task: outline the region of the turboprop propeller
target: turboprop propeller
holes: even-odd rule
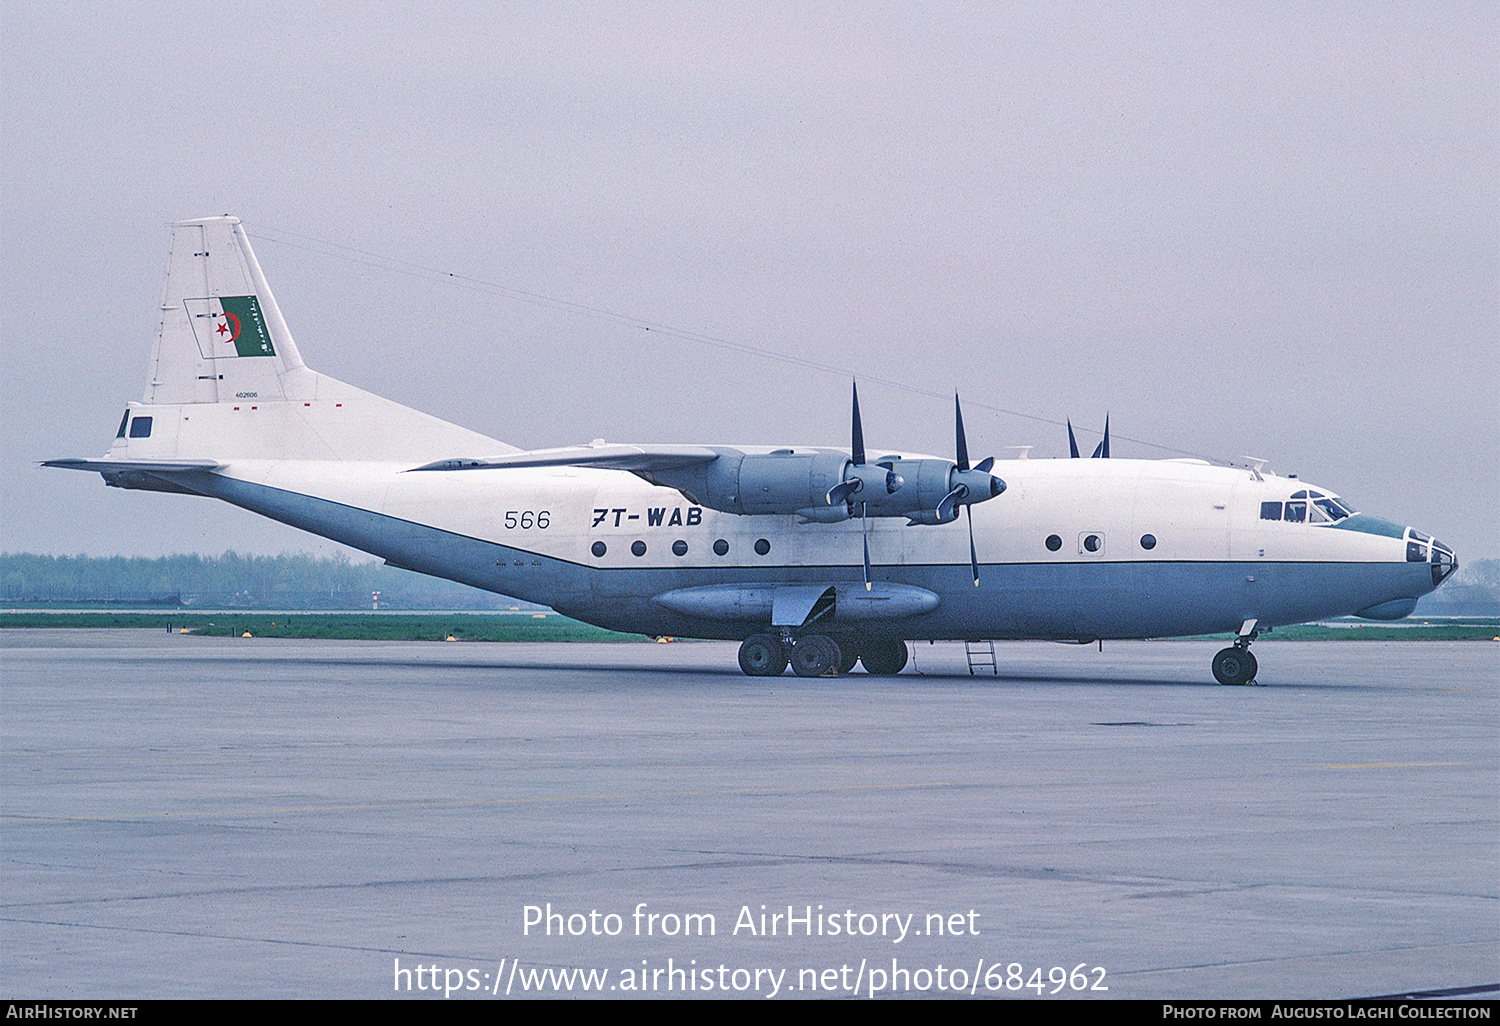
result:
[[[850,501],[853,497],[869,490],[871,496],[879,489],[886,495],[894,494],[904,483],[903,479],[895,473],[890,462],[886,461],[872,466],[866,462],[866,458],[856,382],[852,394],[851,459],[845,468],[843,480],[828,492],[826,497],[829,505],[836,505]],[[867,498],[861,501],[866,504],[871,500]]]
[[[845,468],[843,480],[828,492],[826,498],[829,506],[857,501],[860,509],[862,531],[864,584],[867,590],[871,590],[871,565],[868,537],[868,517],[869,497],[857,498],[861,493],[893,495],[904,485],[903,479],[896,474],[890,461],[871,466],[866,462],[866,458],[856,381],[852,390],[851,459]]]
[[[955,392],[955,435],[956,465],[950,477],[953,487],[938,506],[937,513],[940,520],[946,519],[945,509],[950,512],[961,503],[966,509],[972,572],[974,585],[979,587],[979,573],[972,521],[972,508],[974,503],[992,498],[1004,490],[1004,482],[989,473],[995,461],[993,456],[985,458],[971,469],[969,465],[967,445],[958,392]]]
[[[862,525],[865,585],[871,587],[871,567],[868,538],[868,516],[907,515],[910,525],[946,523],[956,518],[959,505],[968,509],[971,568],[976,587],[979,579],[977,553],[973,537],[972,505],[1001,494],[1006,484],[990,473],[995,461],[992,456],[971,467],[959,399],[955,392],[955,437],[956,461],[888,457],[871,464],[866,458],[856,385],[852,394],[851,458],[844,467],[842,480],[825,495],[829,505],[858,504]]]

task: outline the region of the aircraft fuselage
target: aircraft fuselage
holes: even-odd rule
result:
[[[821,623],[827,631],[921,639],[1116,639],[1232,631],[1253,618],[1262,628],[1348,614],[1416,597],[1435,587],[1425,547],[1420,560],[1409,560],[1409,531],[1362,513],[1325,525],[1262,519],[1262,504],[1310,487],[1304,482],[1190,461],[1010,460],[994,465],[1008,486],[1004,496],[973,511],[983,579],[977,588],[971,578],[963,523],[907,527],[904,521],[871,520],[872,583],[906,585],[938,596],[936,607],[902,616],[845,618],[834,608]],[[723,605],[695,615],[663,604],[658,597],[687,589],[861,586],[861,524],[857,518],[834,524],[800,524],[794,516],[740,516],[697,506],[675,489],[653,486],[630,474],[585,468],[487,469],[445,474],[414,473],[409,464],[249,460],[177,481],[201,492],[380,556],[396,565],[533,601],[610,629],[656,635],[740,639],[754,626],[773,626],[764,610]]]

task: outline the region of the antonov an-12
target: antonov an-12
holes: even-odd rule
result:
[[[598,626],[650,635],[740,640],[740,666],[750,675],[826,676],[862,667],[870,674],[897,674],[908,660],[907,641],[926,639],[1045,639],[1076,642],[1233,632],[1238,639],[1214,657],[1211,671],[1222,684],[1253,682],[1257,667],[1248,645],[1267,628],[1350,614],[1389,621],[1403,617],[1457,567],[1451,550],[1421,532],[1365,513],[1327,489],[1251,467],[1214,466],[1200,460],[1020,459],[970,462],[956,396],[954,460],[865,449],[855,393],[851,449],[592,444],[528,453],[311,371],[305,365],[237,218],[221,217],[176,223],[144,401],[129,403],[108,453],[97,459],[53,459],[45,465],[100,472],[111,486],[210,496],[381,557],[388,563],[541,604]]]

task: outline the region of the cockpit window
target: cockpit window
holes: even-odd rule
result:
[[[1442,583],[1446,578],[1457,570],[1457,561],[1451,550],[1441,542],[1433,539],[1431,545],[1431,578],[1434,587]]]
[[[1278,502],[1261,502],[1261,520],[1284,520],[1288,522],[1322,524],[1333,523],[1353,515],[1353,511],[1348,505],[1337,498],[1314,490],[1303,489],[1295,492],[1285,504]]]
[[[1351,511],[1336,499],[1329,497],[1315,499],[1313,505],[1325,514],[1328,521],[1335,522],[1351,515]]]
[[[129,409],[127,409],[123,415],[117,431],[116,438],[124,438],[126,435],[126,429],[129,418]]]

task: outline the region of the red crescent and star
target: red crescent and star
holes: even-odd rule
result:
[[[227,332],[229,337],[222,340],[232,344],[241,332],[241,323],[235,315],[227,311],[220,313],[230,323],[217,325],[215,330],[222,338]],[[232,324],[232,328],[228,325]]]

